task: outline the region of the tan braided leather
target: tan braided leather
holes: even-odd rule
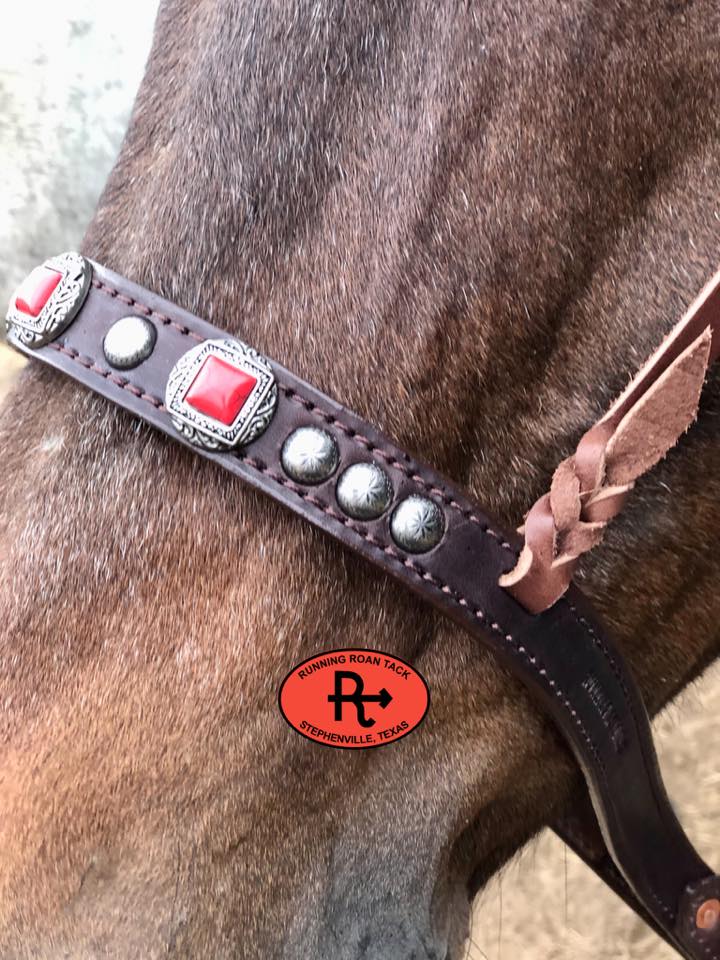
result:
[[[538,613],[550,607],[566,592],[580,557],[600,542],[607,524],[622,508],[637,478],[653,467],[672,447],[696,419],[700,396],[708,365],[720,355],[720,272],[708,284],[655,354],[650,358],[605,416],[583,436],[574,454],[560,464],[553,475],[550,491],[533,504],[524,524],[525,545],[515,568],[499,581],[529,611]]]

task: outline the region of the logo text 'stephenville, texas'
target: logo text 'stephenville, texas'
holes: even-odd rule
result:
[[[279,694],[280,709],[287,722],[300,734],[326,746],[355,749],[378,747],[399,740],[417,727],[426,715],[429,705],[429,689],[424,679],[412,666],[394,656],[375,650],[347,649],[326,652],[313,657],[296,666],[282,683]]]

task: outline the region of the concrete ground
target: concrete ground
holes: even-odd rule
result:
[[[122,17],[116,16],[116,6],[87,0],[69,0],[61,6],[48,0],[24,0],[3,17],[3,47],[0,78],[0,302],[4,303],[26,271],[50,254],[77,246],[120,142],[151,37],[154,3],[147,0],[124,0]],[[670,960],[673,956],[553,835],[546,833],[498,877],[476,901],[472,936],[466,946],[466,960]],[[658,722],[662,761],[670,793],[694,841],[709,861],[720,867],[720,762],[706,746],[720,741],[720,668],[716,668]],[[0,343],[0,404],[22,364],[19,357]]]

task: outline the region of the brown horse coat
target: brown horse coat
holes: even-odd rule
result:
[[[516,685],[470,638],[310,528],[63,378],[31,365],[0,415],[0,910],[0,955],[5,959],[135,957],[435,960],[456,957],[465,934],[470,893],[570,797],[577,775],[555,732]],[[510,524],[518,522],[588,424],[600,414],[717,266],[719,244],[720,12],[715,0],[412,2],[166,0],[127,138],[83,247],[89,255],[233,332],[338,398],[462,484]],[[583,582],[619,637],[655,709],[718,653],[719,389],[714,379],[704,396],[699,424],[636,493],[624,516],[583,570]],[[290,666],[312,653],[337,646],[378,646],[416,663],[431,684],[434,708],[419,731],[389,749],[351,754],[319,748],[289,731],[276,708],[276,688]]]

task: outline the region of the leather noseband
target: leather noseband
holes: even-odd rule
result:
[[[487,512],[444,477],[409,455],[349,410],[217,328],[78,254],[65,254],[36,269],[13,297],[8,316],[9,340],[21,351],[59,370],[283,504],[377,566],[470,632],[525,683],[562,732],[584,773],[597,823],[588,810],[558,826],[559,832],[684,958],[720,960],[720,878],[698,857],[673,812],[660,778],[648,719],[636,685],[620,653],[585,597],[565,575],[558,595],[548,594],[541,566],[557,571],[559,531],[575,530],[564,542],[577,545],[595,520],[583,514],[598,479],[584,479],[580,455],[563,475],[563,497],[545,500],[552,549],[538,548],[529,565],[544,597],[537,613],[514,577],[527,546],[517,533],[504,531]],[[720,324],[717,284],[682,322],[693,326],[683,350]],[[648,388],[645,382],[633,395],[613,429]],[[616,463],[619,440],[607,454],[607,437],[602,461]],[[679,356],[678,351],[661,370],[651,362],[654,383]],[[532,516],[526,533],[540,545]],[[621,499],[628,490],[611,490],[609,496]]]

